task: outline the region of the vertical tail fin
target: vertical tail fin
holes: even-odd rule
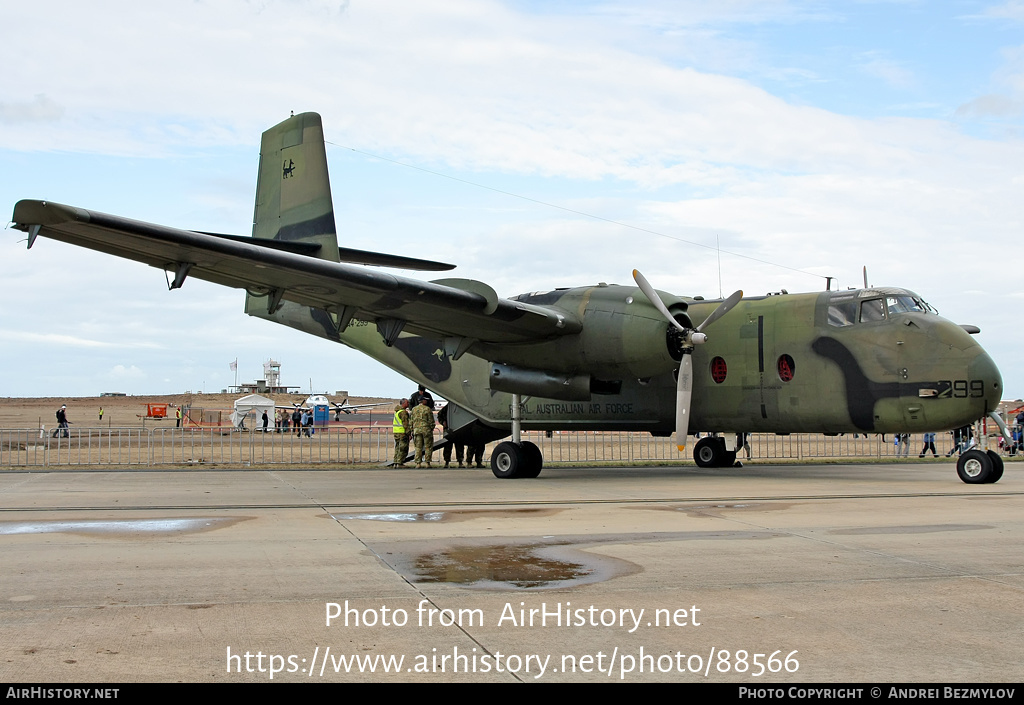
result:
[[[336,262],[340,261],[321,117],[314,112],[293,116],[264,132],[262,138],[253,225],[253,237],[320,244],[319,252],[312,256]],[[282,291],[269,291],[264,294],[250,291],[246,294],[245,311],[251,315],[273,319],[281,309],[295,306],[281,301]],[[306,310],[300,318],[310,318]]]
[[[318,257],[338,262],[338,246],[321,117],[315,113],[304,113],[290,118],[264,132],[262,138],[253,227],[253,237],[259,238],[309,242],[322,245]]]

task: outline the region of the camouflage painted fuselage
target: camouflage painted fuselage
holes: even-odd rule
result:
[[[707,344],[695,347],[691,431],[804,432],[914,432],[945,429],[969,423],[997,407],[1003,386],[994,362],[966,331],[922,307],[911,310],[886,310],[886,301],[920,301],[911,291],[883,288],[745,298],[712,328]],[[354,319],[339,336],[323,313],[289,304],[270,318],[356,348],[456,404],[488,426],[506,430],[510,423],[511,394],[495,390],[494,363],[524,374],[541,373],[552,380],[548,397],[522,392],[522,427],[529,429],[645,430],[661,435],[674,429],[675,379],[679,351],[673,352],[667,324],[635,286],[602,285],[522,295],[513,300],[560,309],[582,321],[580,333],[523,345],[474,345],[456,361],[447,351],[444,340],[404,334],[387,347],[374,324]],[[661,294],[671,310],[684,324],[698,325],[718,304]],[[844,319],[836,310],[853,312]]]

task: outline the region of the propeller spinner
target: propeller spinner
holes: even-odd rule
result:
[[[643,275],[637,270],[633,270],[633,277],[640,289],[656,308],[682,335],[682,357],[677,379],[676,427],[677,441],[677,448],[681,451],[685,449],[688,435],[689,412],[692,398],[692,353],[695,345],[706,343],[707,337],[702,331],[729,312],[742,299],[743,293],[740,289],[729,296],[699,325],[695,329],[686,328],[673,317],[658,294]]]

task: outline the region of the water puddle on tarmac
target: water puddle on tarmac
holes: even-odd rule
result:
[[[329,516],[336,520],[360,520],[394,522],[438,522],[444,519],[445,512],[392,512],[386,513],[344,514],[333,514]]]
[[[832,535],[865,535],[888,534],[913,534],[958,531],[969,531],[995,528],[988,525],[971,525],[941,524],[939,525],[918,525],[896,526],[866,527],[830,530],[828,533]]]
[[[199,532],[223,528],[248,518],[219,518],[200,517],[194,518],[126,519],[81,520],[75,521],[62,520],[20,521],[0,521],[0,535],[40,534],[45,533],[69,533],[89,535],[119,536],[142,535],[162,535]]]
[[[502,518],[547,517],[558,513],[563,510],[559,508],[527,508],[523,509],[494,509],[450,510],[426,512],[395,512],[334,514],[327,515],[336,520],[362,520],[392,522],[442,522],[463,521],[480,518]]]
[[[537,545],[492,545],[488,546],[454,547],[437,553],[420,556],[415,562],[415,568],[420,582],[489,585],[509,585],[520,588],[555,587],[581,583],[594,574],[596,567],[579,562],[541,555]]]
[[[539,590],[564,588],[599,582],[622,575],[638,572],[640,567],[627,561],[588,553],[570,545],[534,543],[474,543],[453,545],[438,545],[424,551],[422,543],[414,550],[404,550],[392,544],[392,551],[384,551],[382,557],[398,571],[415,583],[448,583],[483,590]]]
[[[688,513],[691,517],[722,517],[722,512],[735,510],[742,511],[777,511],[789,509],[793,504],[780,502],[762,503],[739,503],[723,502],[695,505],[658,507],[654,509],[661,511],[666,510]]]

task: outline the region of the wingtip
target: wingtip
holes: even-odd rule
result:
[[[677,445],[677,450],[680,451],[684,451],[686,447],[685,443],[684,445]]]

